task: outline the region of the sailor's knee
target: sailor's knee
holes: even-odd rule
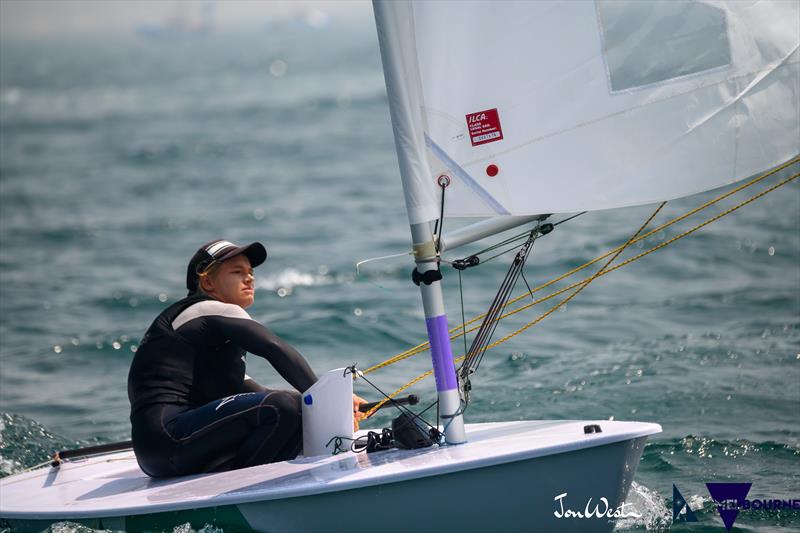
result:
[[[282,424],[291,425],[299,425],[301,421],[301,413],[300,394],[293,391],[279,391],[270,395],[270,405],[275,408]]]

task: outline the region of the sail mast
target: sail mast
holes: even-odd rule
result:
[[[430,225],[439,216],[436,199],[427,181],[432,179],[426,156],[422,109],[422,94],[416,50],[413,43],[414,32],[412,6],[410,2],[373,0],[373,4],[398,159],[415,254],[416,272],[420,287],[436,382],[440,413],[444,421],[446,441],[451,444],[464,443],[466,439],[457,380],[450,341],[439,272],[438,257]]]

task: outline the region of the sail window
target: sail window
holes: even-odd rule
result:
[[[729,65],[731,61],[731,55],[725,15],[721,9],[695,1],[677,0],[597,0],[596,5],[603,43],[603,52],[612,92],[640,87],[670,80]]]

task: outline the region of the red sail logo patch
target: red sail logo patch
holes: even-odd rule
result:
[[[504,139],[499,118],[498,110],[495,108],[466,115],[467,124],[472,146],[476,146]]]

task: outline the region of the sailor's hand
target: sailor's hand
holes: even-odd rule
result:
[[[358,421],[365,418],[366,414],[361,412],[358,407],[367,401],[353,393],[353,403],[354,425],[354,432],[358,431],[359,427]]]

